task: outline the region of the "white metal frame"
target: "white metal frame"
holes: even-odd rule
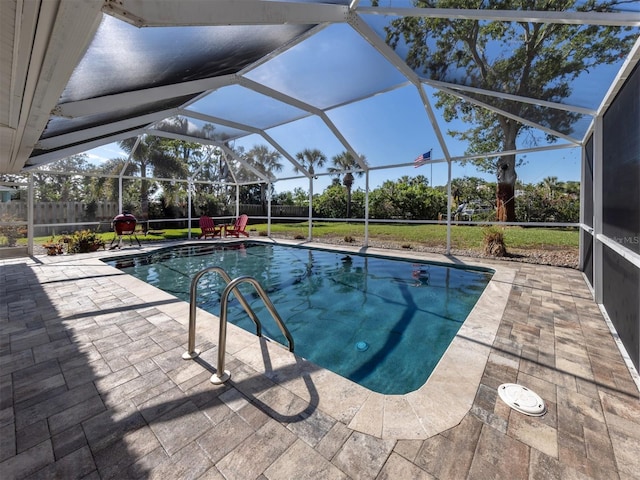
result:
[[[451,166],[453,161],[474,159],[478,156],[452,157],[443,133],[424,89],[425,85],[444,91],[486,108],[505,114],[491,106],[473,99],[466,93],[476,93],[594,116],[596,139],[594,194],[596,207],[603,197],[599,183],[602,168],[598,129],[599,119],[634,65],[640,61],[640,38],[597,112],[574,105],[560,104],[421,78],[380,37],[363,19],[363,15],[404,16],[495,21],[604,25],[640,27],[640,13],[630,12],[624,13],[486,10],[429,8],[363,7],[355,0],[347,6],[317,3],[246,0],[217,0],[205,7],[202,0],[153,0],[88,0],[84,2],[61,0],[55,2],[19,2],[14,21],[16,33],[13,46],[9,126],[2,126],[2,138],[10,137],[9,170],[21,171],[34,147],[54,150],[30,159],[35,166],[129,137],[151,134],[194,141],[194,138],[161,131],[153,127],[157,122],[171,115],[182,115],[216,123],[261,136],[308,179],[313,191],[313,177],[264,130],[191,111],[185,108],[209,93],[228,85],[239,85],[297,108],[319,118],[359,164],[367,179],[366,196],[369,192],[369,170],[402,167],[408,164],[369,167],[326,113],[331,110],[373,96],[368,95],[322,109],[248,79],[245,75],[264,63],[334,23],[348,24],[406,78],[407,82],[391,87],[387,91],[411,84],[416,88],[443,153],[443,159],[432,159],[432,163],[447,162],[449,203],[447,223],[451,226]],[[113,16],[138,27],[211,25],[263,25],[284,24],[317,25],[312,29],[236,74],[170,85],[56,105],[70,75],[92,40],[104,14]],[[189,95],[204,92],[180,107],[107,124],[38,141],[52,111],[57,115],[75,118],[147,103],[171,96]],[[583,146],[584,139],[576,139],[517,117],[520,122],[565,140],[568,144],[494,153],[485,157]],[[597,265],[602,244],[618,244],[602,235],[600,218],[594,224],[594,254]],[[637,266],[638,256],[623,247],[618,253]],[[195,139],[204,144],[216,145],[233,157],[233,152],[219,142]],[[244,163],[264,184],[274,181]],[[447,252],[450,248],[450,231],[447,237]]]

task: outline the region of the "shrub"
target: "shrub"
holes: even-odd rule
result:
[[[504,257],[507,253],[506,246],[504,240],[504,235],[502,231],[494,227],[486,228],[483,233],[484,241],[484,250],[485,254],[492,256],[499,257]]]
[[[80,231],[75,231],[69,240],[70,244],[69,251],[71,253],[86,253],[96,251],[101,247],[105,248],[105,243],[96,233],[89,230],[84,230]]]
[[[49,241],[44,243],[43,246],[46,250],[47,254],[51,256],[60,255],[64,253],[64,243],[61,241],[57,241],[53,235]]]
[[[23,238],[26,234],[26,228],[21,226],[11,225],[2,225],[0,228],[0,236],[5,238],[7,246],[15,246],[18,238]],[[20,220],[10,215],[4,215],[0,220],[2,222],[15,222]]]

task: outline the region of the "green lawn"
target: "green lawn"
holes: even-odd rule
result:
[[[579,233],[577,229],[561,228],[541,228],[499,227],[503,230],[507,248],[578,248],[579,240]],[[437,225],[369,224],[369,238],[373,240],[396,242],[410,246],[444,246],[446,242],[446,226]],[[339,238],[352,237],[357,241],[364,239],[364,223],[328,222],[313,223],[313,237],[320,242],[324,238]],[[457,225],[452,227],[452,247],[459,249],[483,249],[483,226],[463,226]],[[299,223],[279,223],[271,225],[271,231],[274,236],[288,238],[306,238],[308,233],[308,222]],[[187,229],[163,229],[161,234],[146,235],[138,234],[140,242],[151,241],[187,239]],[[267,223],[247,226],[253,235],[266,235]],[[114,237],[113,231],[99,234],[108,246]],[[40,245],[50,240],[50,237],[35,238],[35,244]],[[192,232],[192,238],[197,237],[200,229],[194,228]],[[18,245],[26,245],[26,239],[18,239]]]
[[[504,232],[505,242],[508,248],[578,248],[579,242],[579,233],[577,229],[559,228],[540,228],[500,227]],[[446,226],[440,225],[419,225],[369,224],[369,235],[371,239],[385,240],[416,245],[437,246],[446,244]],[[313,237],[319,241],[324,237],[336,237],[343,238],[349,236],[356,238],[364,238],[364,224],[319,222],[313,224]],[[486,227],[478,226],[452,226],[452,247],[463,249],[483,249],[483,235]],[[297,235],[306,238],[308,231],[308,222],[292,224],[272,224],[271,233],[293,238]],[[267,224],[251,225],[250,229],[256,229],[258,233],[267,231]]]

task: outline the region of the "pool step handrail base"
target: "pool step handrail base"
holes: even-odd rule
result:
[[[222,376],[218,376],[218,374],[217,373],[212,375],[210,379],[210,382],[214,384],[219,385],[224,383],[228,380],[230,379],[231,375],[229,371],[225,369]]]
[[[201,351],[197,349],[194,350],[185,352],[182,354],[182,358],[186,360],[189,360],[197,358],[200,355]]]

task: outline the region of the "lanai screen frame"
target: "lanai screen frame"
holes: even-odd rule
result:
[[[28,172],[30,167],[23,168],[20,163],[32,162],[33,167],[105,144],[143,134],[152,134],[193,141],[191,137],[154,129],[160,116],[152,113],[144,117],[145,125],[137,128],[134,122],[123,121],[108,127],[99,126],[54,137],[38,139],[46,125],[49,110],[62,117],[100,112],[101,105],[109,101],[126,102],[127,94],[104,99],[57,104],[56,92],[61,91],[76,64],[99,25],[101,11],[140,27],[181,24],[190,25],[203,23],[198,0],[144,2],[137,0],[125,0],[117,4],[110,2],[61,2],[59,12],[43,10],[42,15],[50,15],[57,30],[75,30],[80,41],[69,50],[69,45],[52,43],[42,56],[43,70],[49,69],[54,72],[48,80],[50,91],[33,98],[40,110],[34,118],[21,127],[24,139],[19,148],[12,150],[9,166]],[[405,76],[407,83],[416,88],[431,124],[439,140],[443,155],[431,162],[446,162],[448,169],[448,232],[451,227],[451,162],[473,157],[455,157],[450,154],[423,85],[435,87],[474,102],[467,94],[476,93],[474,89],[458,85],[445,85],[420,76],[406,65],[398,56],[363,19],[361,15],[436,16],[464,19],[545,22],[631,26],[640,27],[640,14],[633,12],[624,15],[603,13],[499,11],[491,10],[393,8],[363,7],[358,0],[331,3],[263,2],[220,0],[215,5],[220,8],[218,20],[222,24],[262,25],[271,22],[294,23],[316,25],[309,30],[308,36],[327,24],[340,22],[348,24]],[[581,204],[581,231],[594,241],[593,278],[595,300],[602,305],[602,249],[604,244],[636,269],[640,269],[640,255],[605,236],[602,227],[602,172],[604,168],[602,153],[602,118],[625,79],[639,61],[640,39],[639,39],[599,108],[594,110],[555,104],[549,106],[594,116],[594,121],[590,130],[583,139],[567,139],[571,144],[516,151],[522,153],[560,148],[582,148],[591,137],[594,143],[593,222],[585,221],[584,189]],[[238,83],[269,95],[275,95],[282,101],[319,117],[357,160],[360,156],[326,115],[326,111],[289,96],[273,91],[247,79],[242,72],[210,79],[209,87]],[[263,130],[217,119],[231,129],[238,127],[261,136],[296,166],[296,160]],[[361,162],[360,166],[365,173],[367,196],[369,191],[369,172],[374,169],[397,168],[411,164],[370,167]],[[31,140],[39,154],[24,156]],[[164,117],[170,112],[177,115],[187,104],[161,112]],[[313,190],[313,176],[307,171],[300,169],[309,180],[311,199]],[[309,211],[309,239],[313,238],[311,205]],[[199,141],[224,148],[224,143],[199,139]],[[37,56],[44,46],[35,44],[31,54]],[[544,102],[519,97],[514,100],[539,104]],[[503,99],[511,97],[499,93],[482,91]],[[270,183],[284,179],[261,178],[261,182]],[[143,93],[153,99],[154,88],[150,88]],[[287,48],[306,37],[302,36],[282,48]],[[368,231],[368,214],[364,214],[365,232]],[[450,252],[450,237],[448,233],[446,251]],[[53,67],[57,61],[62,65],[58,70]],[[188,89],[183,94],[188,96],[194,92]],[[30,238],[29,253],[33,252]],[[496,157],[506,152],[495,152]]]
[[[302,5],[287,3],[279,7],[287,10],[296,5],[299,10],[289,14],[276,10],[286,21],[309,22],[309,18],[317,16],[329,23],[341,22],[350,26],[404,76],[407,84],[413,85],[421,99],[427,116],[443,151],[442,158],[433,160],[445,162],[473,158],[468,156],[455,157],[448,152],[446,137],[441,130],[423,86],[433,86],[475,103],[479,103],[466,94],[479,93],[491,96],[557,108],[588,115],[595,115],[597,110],[480,90],[474,88],[434,81],[417,75],[362,19],[362,15],[436,16],[488,20],[524,20],[540,22],[640,26],[640,14],[633,13],[629,15],[568,12],[533,12],[480,10],[359,7],[357,2],[343,2],[344,6],[312,3]],[[110,142],[143,134],[152,134],[224,146],[220,143],[158,130],[152,120],[146,126],[114,134],[112,129],[92,129],[41,139],[36,146],[36,151],[29,160],[34,165],[87,150],[96,143],[107,143],[103,140],[87,141],[92,135],[108,136]],[[327,109],[321,109],[300,100],[273,90],[247,78],[245,74],[261,64],[262,60],[233,74],[218,76],[205,83],[209,89],[202,94],[188,100],[179,107],[149,117],[164,118],[172,114],[182,114],[197,117],[197,113],[186,111],[188,107],[214,88],[237,84],[274,97],[285,104],[297,107],[311,115],[317,115],[338,138],[348,152],[358,160],[360,156],[326,115]],[[171,8],[157,19],[138,20],[134,10],[125,12],[111,11],[112,15],[138,25],[154,25],[193,24],[203,20],[191,18],[195,11],[186,7],[197,2],[182,2],[179,15]],[[132,98],[129,94],[108,95],[103,99],[90,99],[77,102],[71,101],[56,105],[54,115],[72,118],[98,112],[105,102],[123,103]],[[227,23],[233,19],[244,25],[268,23],[258,14],[247,15],[246,7],[237,13],[237,4],[232,1],[219,23]],[[237,127],[246,132],[260,135],[292,164],[299,167],[294,157],[276,143],[264,130],[219,119],[213,119],[230,128]],[[519,150],[515,153],[523,153],[581,145],[582,139],[565,137],[571,144]],[[322,28],[324,24],[319,24],[306,34],[283,46],[276,54],[289,49]],[[151,100],[158,97],[153,88],[135,92],[137,96],[146,96]],[[563,139],[562,134],[539,125],[533,125],[541,131]],[[183,84],[178,90],[188,97],[190,93],[206,87],[201,85],[185,90]],[[122,9],[131,6],[141,8],[145,4],[131,0],[123,3]],[[279,2],[242,2],[246,5],[265,3],[278,6]],[[171,7],[167,2],[154,2],[155,7]],[[350,101],[358,101],[379,93],[375,92]],[[117,127],[121,130],[131,125],[120,122]],[[362,171],[366,171],[370,168],[361,162]],[[310,173],[300,169],[308,179]],[[394,164],[392,168],[410,164]],[[496,157],[509,152],[497,152]],[[147,8],[145,14],[154,8]]]

